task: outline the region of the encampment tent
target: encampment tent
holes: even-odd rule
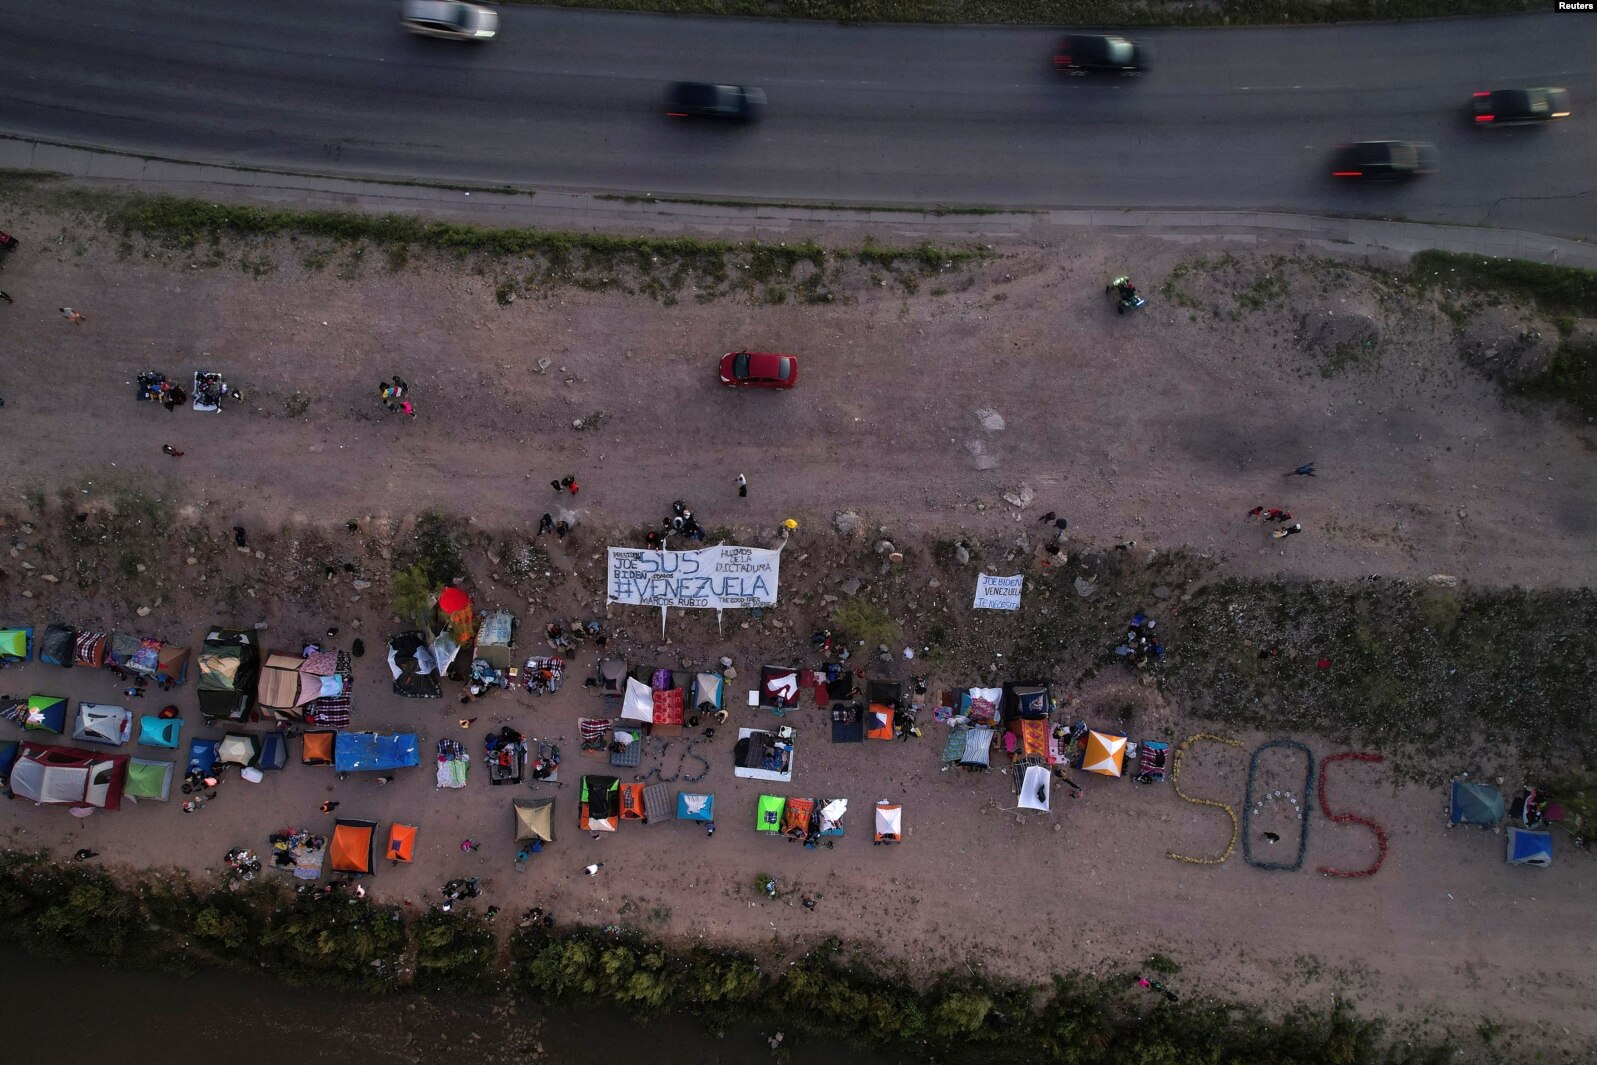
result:
[[[174,770],[173,762],[130,757],[127,767],[123,793],[125,797],[135,801],[142,799],[168,802]]]
[[[513,664],[512,653],[516,628],[515,618],[509,611],[498,610],[486,613],[482,618],[476,634],[476,641],[473,654],[475,659],[481,659],[495,670],[506,670]]]
[[[792,742],[770,732],[740,727],[738,740],[734,747],[735,768],[734,776],[776,782],[788,782],[792,780],[794,747]]]
[[[554,796],[537,798],[519,799],[513,800],[514,828],[514,842],[520,843],[537,840],[551,843],[555,840],[554,817]]]
[[[320,682],[302,674],[300,667],[305,661],[302,656],[281,652],[273,652],[268,654],[260,670],[257,686],[257,700],[261,716],[287,720],[303,719],[305,706],[320,695]]]
[[[815,800],[807,798],[788,798],[783,806],[781,822],[781,831],[785,836],[802,839],[808,835],[815,810]]]
[[[417,629],[395,634],[389,641],[388,661],[393,678],[393,689],[396,694],[412,698],[439,698],[442,692],[439,665],[426,634]]]
[[[180,685],[186,682],[190,654],[190,647],[171,644],[155,638],[113,632],[105,659],[106,665],[151,678],[161,684]]]
[[[41,663],[69,669],[74,665],[76,632],[73,626],[57,621],[48,626],[40,638],[38,652],[38,659]]]
[[[841,837],[845,835],[845,830],[842,822],[847,810],[847,800],[842,799],[819,800],[819,835],[825,837]]]
[[[1080,767],[1086,772],[1115,777],[1122,776],[1127,736],[1108,734],[1093,730],[1087,733],[1087,739]]]
[[[1551,865],[1553,852],[1551,832],[1530,830],[1510,826],[1506,831],[1506,859],[1509,864],[1543,867]]]
[[[1051,714],[1052,706],[1048,688],[1042,683],[1006,683],[1001,690],[1004,694],[1004,719],[1009,722],[1017,720],[1047,720]]]
[[[798,706],[799,690],[799,670],[795,667],[779,667],[767,665],[761,668],[758,703],[760,707],[783,713]]]
[[[32,660],[34,630],[30,627],[0,629],[0,665],[19,664]]]
[[[173,749],[180,747],[180,738],[182,719],[177,717],[165,718],[154,715],[140,715],[137,745]]]
[[[893,740],[895,736],[895,714],[902,701],[902,684],[896,681],[868,679],[866,685],[868,709],[865,733],[867,738],[879,740]]]
[[[762,795],[758,797],[756,817],[756,832],[776,834],[780,833],[783,813],[786,801],[782,796]]]
[[[119,809],[128,761],[127,756],[98,753],[77,748],[22,743],[10,776],[10,785],[16,796],[43,804]]]
[[[721,674],[700,672],[694,675],[691,704],[694,711],[701,714],[713,713],[723,708],[725,680]]]
[[[334,745],[334,768],[340,772],[369,771],[382,771],[419,765],[419,747],[417,734],[403,733],[388,735],[367,732],[361,733],[341,732],[336,734]]]
[[[369,820],[338,818],[328,847],[330,866],[333,871],[353,875],[370,875],[374,870],[374,851],[377,823]]]
[[[1505,817],[1505,802],[1500,792],[1494,787],[1469,781],[1455,780],[1452,784],[1449,820],[1449,828],[1465,823],[1489,829],[1495,828]]]
[[[1046,812],[1050,810],[1051,772],[1047,766],[1034,765],[1026,767],[1018,795],[1018,808]]]
[[[85,702],[80,704],[72,737],[75,740],[113,746],[125,744],[131,737],[133,715],[125,707]]]
[[[261,743],[259,737],[253,734],[228,732],[218,746],[217,761],[221,764],[226,764],[242,766],[253,766],[257,764],[261,750]]]
[[[579,812],[579,827],[584,831],[616,831],[619,826],[619,799],[620,783],[617,778],[608,776],[583,776],[581,782],[581,794]]]
[[[391,823],[388,845],[385,852],[387,858],[394,863],[402,862],[413,863],[415,842],[418,831],[416,827],[397,823]]]
[[[257,762],[258,769],[266,770],[281,770],[285,767],[287,759],[287,742],[283,733],[274,731],[264,734],[261,738],[261,747]]]
[[[876,804],[874,840],[877,844],[900,842],[902,837],[902,805],[881,801]]]
[[[700,822],[714,821],[714,793],[694,793],[678,791],[676,799],[676,819]]]
[[[206,637],[199,659],[198,700],[201,713],[207,717],[243,721],[248,719],[257,692],[260,670],[260,655],[255,633],[240,630],[212,629]]]
[[[45,695],[33,695],[28,698],[23,724],[24,730],[45,731],[57,734],[63,733],[65,728],[67,707],[67,698]]]

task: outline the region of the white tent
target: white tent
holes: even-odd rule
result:
[[[834,799],[825,803],[820,810],[820,831],[824,833],[839,828],[847,809],[847,799]]]
[[[902,805],[882,801],[877,803],[875,810],[875,836],[877,841],[899,841],[902,837]]]
[[[72,739],[113,746],[124,744],[130,739],[133,715],[125,707],[85,702],[80,704]]]
[[[654,707],[653,690],[647,685],[635,678],[628,677],[620,716],[625,719],[650,723],[654,722]]]
[[[1049,768],[1045,766],[1027,766],[1018,797],[1018,808],[1046,812],[1050,811],[1051,775]]]

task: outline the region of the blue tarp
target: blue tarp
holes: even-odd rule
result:
[[[340,772],[361,771],[379,771],[419,765],[419,746],[416,734],[410,733],[383,735],[372,733],[350,733],[340,732],[335,739],[335,769]]]

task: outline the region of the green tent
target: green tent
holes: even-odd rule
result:
[[[174,768],[172,762],[131,758],[128,763],[123,794],[129,798],[168,801]]]
[[[1505,805],[1502,795],[1495,787],[1456,779],[1452,785],[1449,821],[1449,827],[1461,824],[1469,824],[1494,829],[1505,817]]]
[[[785,804],[785,799],[779,796],[767,795],[761,795],[758,800],[756,829],[760,832],[779,833]]]
[[[32,628],[13,628],[11,629],[0,629],[0,662],[11,663],[28,662],[31,657]]]

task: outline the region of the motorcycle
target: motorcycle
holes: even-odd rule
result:
[[[1129,276],[1122,276],[1114,279],[1106,286],[1105,293],[1115,295],[1117,299],[1117,312],[1123,315],[1129,310],[1135,310],[1142,307],[1146,304],[1146,300],[1138,293]]]

